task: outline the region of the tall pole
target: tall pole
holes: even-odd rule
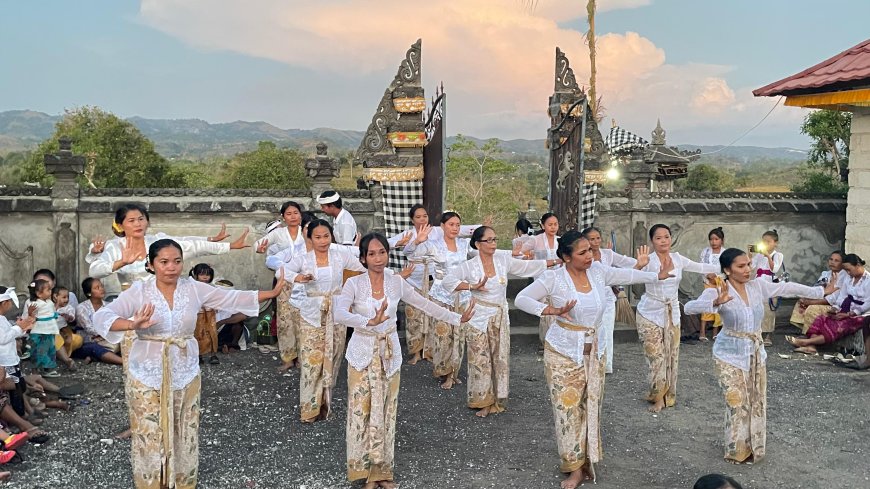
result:
[[[597,121],[598,109],[598,103],[596,87],[596,56],[595,33],[595,20],[596,0],[587,0],[587,17],[589,28],[587,35],[587,41],[589,46],[590,60],[589,98],[589,105],[593,115]]]

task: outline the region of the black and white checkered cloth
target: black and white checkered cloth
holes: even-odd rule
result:
[[[423,180],[388,182],[377,182],[381,185],[383,193],[383,205],[386,233],[388,237],[404,231],[410,228],[412,224],[408,213],[412,205],[423,203]],[[406,258],[401,251],[391,250],[389,267],[398,270],[406,264]]]
[[[610,154],[622,154],[630,152],[634,148],[647,146],[648,142],[642,138],[617,126],[611,128],[609,135],[605,139],[605,144]]]
[[[596,201],[598,186],[598,184],[592,183],[583,185],[583,195],[580,208],[580,221],[581,225],[580,230],[593,226],[596,218]]]

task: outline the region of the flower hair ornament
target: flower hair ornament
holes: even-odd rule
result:
[[[35,283],[36,282],[32,282],[27,286],[31,288],[32,288],[36,286]]]
[[[114,221],[112,223],[112,228],[115,233],[123,235],[124,233],[123,229],[120,224]]]

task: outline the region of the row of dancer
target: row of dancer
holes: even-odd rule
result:
[[[489,373],[471,367],[469,385],[483,386],[478,395],[470,392],[469,399],[483,399],[479,410],[498,411],[506,398],[506,362],[502,364],[503,310],[506,299],[501,291],[511,270],[540,278],[517,297],[517,306],[535,314],[557,318],[547,335],[548,380],[556,418],[562,468],[569,473],[566,487],[593,473],[592,464],[600,458],[601,446],[596,440],[598,411],[589,411],[587,403],[595,403],[595,387],[603,385],[602,365],[597,336],[607,304],[607,286],[620,282],[643,282],[652,287],[678,281],[680,270],[697,266],[670,252],[670,233],[664,225],[650,231],[655,254],[638,254],[639,270],[618,270],[595,262],[590,240],[575,231],[558,239],[557,257],[566,263],[561,268],[543,271],[556,262],[522,261],[497,251],[495,231],[487,227],[477,227],[466,245],[480,254],[445,268],[445,252],[429,242],[433,231],[420,226],[416,238],[405,243],[405,253],[417,258],[432,257],[434,276],[449,295],[464,291],[476,299],[460,312],[423,298],[401,276],[386,269],[390,244],[380,235],[365,236],[358,249],[334,244],[329,222],[311,222],[305,232],[312,242],[312,249],[282,265],[302,287],[307,299],[315,299],[317,308],[300,309],[299,315],[315,310],[320,319],[313,330],[331,319],[334,326],[355,328],[347,349],[349,393],[347,454],[349,479],[364,479],[369,487],[393,485],[393,446],[401,355],[395,327],[395,306],[403,299],[429,318],[438,342],[451,347],[442,351],[445,381],[458,378],[462,341],[485,346],[469,348],[471,366],[488,354]],[[117,267],[115,271],[143,260],[136,245],[149,242],[148,262],[157,279],[136,284],[118,298],[118,305],[105,307],[98,321],[106,331],[135,330],[134,350],[128,362],[133,382],[128,382],[128,400],[134,421],[144,412],[157,412],[162,423],[134,422],[134,431],[143,435],[134,437],[133,464],[137,487],[160,487],[153,484],[182,487],[195,485],[198,444],[198,364],[187,357],[196,314],[190,322],[186,310],[198,311],[203,305],[255,314],[253,302],[277,296],[285,286],[281,271],[274,289],[257,294],[206,288],[177,280],[185,246],[192,253],[203,252],[205,239],[161,240],[146,236],[147,211],[129,208],[125,214],[142,215],[145,224],[126,229],[127,235],[105,246],[121,249],[131,262]],[[324,330],[322,342],[303,355],[313,367],[320,359],[319,384],[309,388],[320,400],[320,407],[308,409],[318,417],[328,415],[329,389],[337,370],[325,372],[343,347],[327,340]],[[448,253],[458,253],[459,216],[444,215],[440,239]],[[730,303],[719,288],[711,308]],[[364,273],[342,283],[345,268]],[[164,365],[157,376],[139,363]],[[663,399],[672,390],[665,372],[665,388],[657,389]],[[170,413],[169,396],[185,408]],[[470,334],[461,324],[486,324]],[[182,432],[174,435],[168,432],[170,422]],[[644,342],[654,344],[657,336],[648,334]],[[325,354],[330,342],[333,348],[332,359]],[[673,364],[667,359],[651,370]],[[564,412],[567,405],[587,407]],[[733,265],[722,263],[722,269],[728,274]],[[662,347],[662,358],[675,353]]]

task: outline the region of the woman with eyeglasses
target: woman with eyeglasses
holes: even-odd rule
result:
[[[468,351],[468,373],[467,404],[469,408],[478,410],[477,416],[483,417],[504,411],[508,395],[510,338],[507,293],[508,276],[527,278],[538,276],[557,261],[553,260],[516,260],[510,251],[497,249],[498,238],[492,228],[482,225],[473,232],[470,242],[471,248],[479,252],[478,256],[458,265],[450,270],[442,281],[442,287],[448,292],[471,291],[477,313],[467,325],[465,332]]]

